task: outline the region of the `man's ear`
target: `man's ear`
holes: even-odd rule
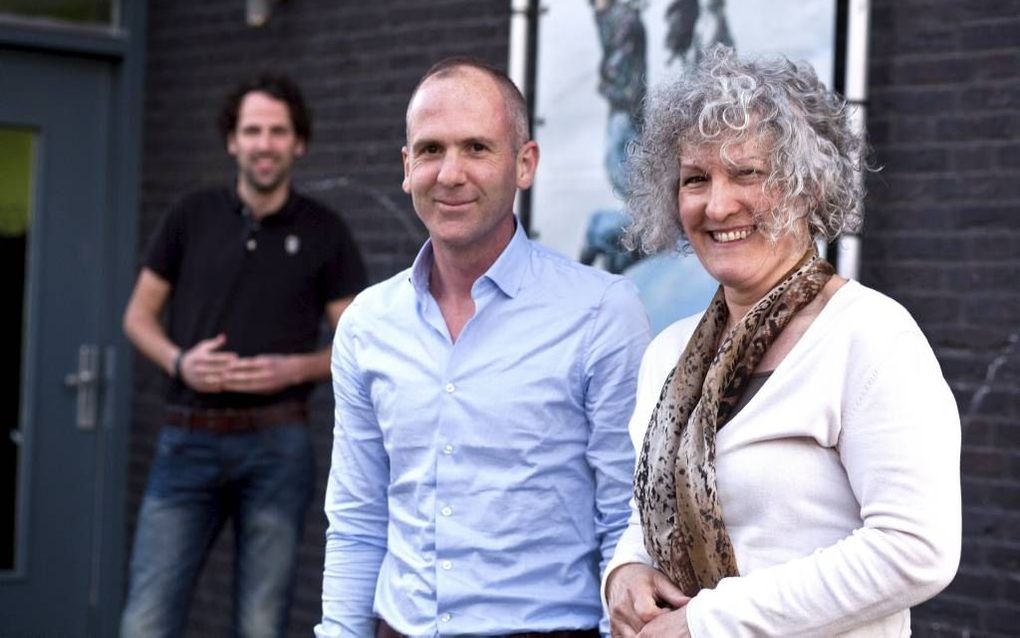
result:
[[[525,190],[532,186],[539,160],[539,148],[536,141],[532,140],[525,143],[518,152],[516,160],[517,176],[517,188]]]
[[[238,152],[237,144],[236,139],[236,135],[234,132],[230,132],[227,136],[226,145],[228,153],[232,156],[236,156]]]
[[[402,188],[404,192],[410,194],[410,154],[407,146],[403,146],[401,150],[402,163],[404,172],[404,176],[402,182]]]

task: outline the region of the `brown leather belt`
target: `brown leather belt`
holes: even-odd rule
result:
[[[303,403],[284,403],[262,407],[231,409],[193,409],[176,406],[168,406],[166,410],[166,422],[171,425],[193,429],[201,429],[223,434],[247,432],[288,423],[308,422],[308,409]]]
[[[599,638],[599,633],[598,629],[588,629],[586,630],[562,630],[546,632],[526,632],[507,634],[507,638]],[[388,625],[385,620],[379,619],[378,628],[376,634],[376,638],[407,638],[405,635],[398,632]]]

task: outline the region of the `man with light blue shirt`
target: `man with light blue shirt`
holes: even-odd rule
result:
[[[600,576],[628,519],[634,457],[627,431],[639,362],[649,337],[647,321],[633,286],[622,278],[585,267],[529,241],[512,212],[517,189],[531,186],[539,158],[538,144],[529,140],[526,107],[520,92],[504,74],[472,59],[449,59],[430,68],[416,88],[408,107],[403,186],[430,236],[410,269],[361,293],[345,314],[334,342],[332,368],[336,406],[335,439],[325,505],[328,520],[322,619],[317,636],[597,636],[602,614],[599,593]]]

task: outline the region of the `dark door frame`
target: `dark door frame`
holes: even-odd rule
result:
[[[102,59],[112,64],[112,90],[109,113],[109,181],[107,185],[109,222],[102,243],[112,251],[102,265],[104,280],[109,282],[100,301],[101,344],[105,346],[103,406],[97,433],[104,438],[105,453],[99,473],[105,479],[96,487],[100,505],[94,525],[103,551],[94,569],[99,576],[92,600],[96,614],[88,632],[98,636],[116,635],[123,595],[126,519],[127,454],[131,411],[132,382],[130,349],[120,330],[120,314],[133,283],[136,265],[136,229],[141,158],[142,113],[145,53],[146,0],[120,0],[118,25],[111,27],[88,27],[66,26],[4,17],[0,18],[0,50],[26,50],[61,57]],[[60,87],[53,87],[54,99],[60,99]]]

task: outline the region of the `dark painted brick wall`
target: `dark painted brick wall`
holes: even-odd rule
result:
[[[363,250],[373,283],[410,264],[425,235],[402,189],[400,151],[403,141],[404,111],[410,92],[421,73],[434,61],[449,55],[470,53],[506,69],[510,4],[502,0],[377,0],[372,1],[294,0],[277,4],[271,21],[261,29],[246,27],[243,0],[204,0],[200,2],[150,2],[139,251],[170,204],[188,190],[233,179],[234,169],[213,124],[223,93],[240,78],[262,68],[288,72],[303,86],[315,118],[310,152],[299,164],[295,179],[298,187],[334,207],[349,224]],[[313,404],[318,486],[300,552],[300,569],[289,635],[307,637],[319,614],[325,522],[321,507],[331,444],[331,395],[325,386],[318,391]],[[130,464],[129,514],[132,531],[158,429],[162,406],[163,379],[156,369],[138,358]],[[231,611],[232,533],[228,528],[214,550],[196,591],[189,624],[189,636],[228,636]]]
[[[914,629],[917,636],[1020,636],[1020,312],[1020,1],[878,0],[873,3],[869,128],[878,163],[885,168],[870,179],[863,253],[862,281],[892,295],[911,311],[929,337],[957,397],[963,424],[964,547],[958,578],[941,596],[914,610]]]
[[[945,593],[914,611],[915,636],[1020,636],[1020,288],[1020,0],[874,0],[872,21],[869,129],[881,172],[871,177],[860,279],[906,304],[930,338],[956,394],[963,418],[964,549],[959,576]],[[208,0],[202,3],[155,0],[150,9],[140,247],[170,203],[188,189],[232,178],[233,169],[212,124],[223,90],[245,72],[266,67],[289,72],[303,84],[317,120],[310,153],[299,165],[296,183],[342,212],[364,249],[373,282],[408,265],[424,235],[400,186],[399,150],[403,134],[403,110],[414,81],[429,63],[448,54],[470,53],[506,66],[509,0],[377,0],[373,3],[293,0],[278,5],[270,23],[262,29],[246,28],[241,0]],[[324,521],[319,508],[328,460],[331,398],[325,389],[315,396],[315,426],[320,492],[309,515],[290,635],[307,636],[318,614]],[[130,477],[132,524],[151,455],[161,407],[162,378],[150,365],[138,364]],[[189,636],[226,636],[230,613],[230,532],[215,549],[195,595]]]

